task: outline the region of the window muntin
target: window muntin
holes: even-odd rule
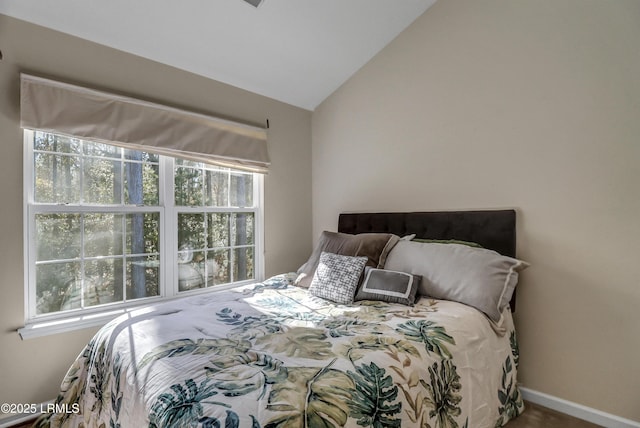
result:
[[[72,313],[104,310],[151,298],[173,297],[177,294],[256,279],[260,273],[256,237],[260,210],[255,202],[261,200],[259,175],[150,154],[43,132],[24,131],[29,147],[26,165],[27,234],[29,267],[27,271],[28,319],[66,316]]]
[[[38,213],[34,215],[35,235],[35,279],[36,315],[59,312],[107,304],[120,303],[136,299],[160,295],[159,276],[159,245],[160,225],[158,212],[135,213],[91,212],[76,211],[60,213]],[[143,232],[144,236],[141,241],[139,231]]]
[[[69,137],[43,132],[35,132],[33,144],[34,160],[33,169],[35,177],[34,184],[34,203],[101,205],[159,205],[159,156],[150,153],[128,150],[104,144],[85,141]]]
[[[235,207],[241,208],[254,206],[253,174],[224,168],[209,166],[205,164],[186,160],[175,159],[175,206]]]
[[[192,289],[194,285],[199,287],[203,285],[209,287],[218,284],[231,283],[255,278],[254,242],[255,214],[250,212],[219,213],[213,212],[179,212],[178,217],[178,260],[179,278],[178,285],[180,291]]]
[[[179,292],[202,286],[209,287],[217,284],[232,283],[255,278],[254,246],[255,214],[246,208],[254,206],[253,174],[215,167],[200,163],[176,159],[174,172],[175,182],[174,192],[176,208],[178,215],[178,285]]]

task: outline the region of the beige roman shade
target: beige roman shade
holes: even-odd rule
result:
[[[28,75],[21,74],[21,128],[51,132],[128,148],[255,172],[266,173],[269,165],[266,133],[265,129],[126,97]]]

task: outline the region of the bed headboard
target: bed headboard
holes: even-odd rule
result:
[[[396,212],[380,213],[344,213],[339,215],[338,232],[353,234],[364,233],[391,233],[401,236],[416,234],[416,238],[431,239],[458,240],[474,242],[485,248],[493,250],[505,256],[516,257],[516,210],[485,210],[479,211],[421,212],[400,213]],[[511,303],[512,311],[515,311],[515,291]]]
[[[512,257],[516,257],[516,214],[515,210],[488,210],[484,211],[417,212],[401,213],[394,212],[384,213],[344,213],[339,215],[338,232],[354,234],[363,233],[391,233],[401,236],[412,234],[416,234],[416,238],[449,240],[453,239],[478,243],[485,248],[494,250],[501,254]]]

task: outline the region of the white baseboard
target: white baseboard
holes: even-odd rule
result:
[[[520,386],[523,399],[574,417],[608,428],[640,428],[640,422],[627,419],[563,399]]]

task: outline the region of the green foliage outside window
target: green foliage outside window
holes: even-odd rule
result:
[[[35,277],[36,314],[46,314],[161,295],[162,215],[166,222],[175,222],[174,230],[177,234],[178,290],[183,291],[246,280],[255,278],[255,222],[252,174],[176,159],[173,173],[174,195],[165,195],[164,200],[172,198],[176,214],[169,215],[162,203],[160,167],[162,160],[158,155],[36,131],[33,142],[33,221]]]

